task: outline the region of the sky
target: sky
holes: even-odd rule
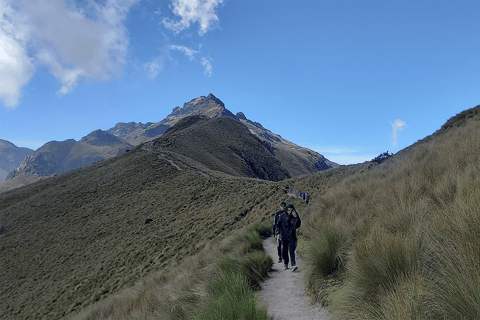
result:
[[[77,140],[97,129],[107,130],[119,122],[159,122],[174,109],[195,98],[213,93],[232,113],[243,112],[248,119],[259,122],[266,128],[292,142],[319,152],[330,160],[345,165],[367,161],[386,151],[395,153],[435,132],[451,117],[480,103],[480,1],[441,0],[156,0],[0,0],[0,138],[35,150],[50,141]]]

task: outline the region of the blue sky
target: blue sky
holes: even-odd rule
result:
[[[0,137],[22,147],[37,148],[51,140],[79,139],[95,129],[109,129],[119,122],[157,122],[166,117],[174,108],[199,96],[214,93],[232,113],[244,112],[247,117],[296,144],[313,149],[341,165],[367,161],[385,151],[396,152],[435,132],[449,118],[462,111],[480,104],[480,18],[480,1],[332,0],[104,0],[0,0]]]

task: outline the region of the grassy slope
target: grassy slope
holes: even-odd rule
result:
[[[355,167],[342,168],[296,180],[297,188],[312,190],[313,204],[304,211],[305,223],[301,233],[308,240],[303,249],[309,262],[309,287],[312,293],[333,306],[335,316],[339,318],[358,319],[480,319],[480,203],[478,195],[480,190],[480,106],[466,111],[449,120],[439,131],[371,169],[359,166],[352,175],[341,171]]]
[[[158,270],[172,265],[185,256],[194,254],[210,240],[235,228],[243,216],[265,197],[279,190],[269,182],[233,177],[211,171],[192,161],[179,155],[164,153],[161,160],[155,152],[136,149],[121,156],[4,193],[0,197],[0,224],[6,228],[0,235],[0,249],[2,253],[0,283],[0,313],[11,319],[42,318],[59,318],[127,285],[154,270]]]
[[[203,253],[183,261],[173,274],[164,274],[145,282],[133,299],[122,297],[116,308],[129,319],[144,318],[155,308],[171,310],[168,319],[188,319],[186,313],[174,311],[197,300],[197,294],[206,291],[201,280],[211,263],[223,255],[220,240],[234,229],[270,216],[281,200],[294,201],[304,221],[299,233],[306,241],[299,250],[305,254],[310,269],[309,290],[330,302],[339,317],[369,319],[478,318],[479,261],[478,200],[480,167],[479,116],[477,107],[449,121],[443,129],[370,170],[367,164],[336,168],[308,176],[275,183],[227,176],[207,169],[185,158],[163,151],[161,158],[154,152],[137,149],[121,156],[95,164],[92,169],[80,169],[0,196],[0,222],[7,228],[0,236],[0,244],[7,259],[1,261],[0,267],[8,271],[1,281],[1,312],[13,318],[41,317],[57,318],[65,311],[76,310],[153,272],[175,263],[177,259],[198,252]],[[297,192],[308,191],[312,196],[312,204],[307,206],[297,199],[287,198],[283,190],[293,185]],[[325,289],[334,281],[342,284]],[[48,206],[53,195],[55,207]],[[105,319],[101,315],[87,319]]]

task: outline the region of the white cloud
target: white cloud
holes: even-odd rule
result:
[[[169,45],[168,48],[170,50],[174,50],[182,52],[188,57],[190,61],[195,61],[195,56],[201,52],[187,47],[186,46],[176,45]],[[209,77],[211,77],[213,70],[211,62],[211,59],[204,57],[201,60],[201,64],[204,68],[204,74],[208,76]],[[200,44],[199,49],[201,49],[201,45]]]
[[[185,29],[189,28],[191,23],[197,22],[200,24],[199,33],[201,35],[205,34],[212,26],[218,22],[218,18],[215,12],[216,7],[223,3],[223,0],[172,0],[173,8],[173,13],[181,18],[179,21],[173,21],[167,18],[162,21],[165,27],[177,33]]]
[[[141,0],[107,0],[100,5],[95,2],[89,2],[87,7],[77,8],[72,1],[64,0],[25,0],[21,2],[13,0],[1,0],[0,7],[0,38],[2,42],[0,57],[0,77],[1,81],[8,81],[8,86],[0,82],[0,98],[4,100],[4,105],[13,107],[17,105],[21,87],[29,81],[33,74],[35,64],[41,64],[47,66],[55,77],[62,83],[58,94],[66,94],[73,90],[81,77],[85,77],[103,80],[119,74],[125,61],[129,38],[124,22],[131,7]]]
[[[204,73],[209,77],[211,77],[212,73],[212,65],[210,60],[206,58],[203,58],[201,63],[205,68]]]
[[[29,39],[28,30],[24,17],[14,10],[9,1],[2,1],[0,4],[0,97],[3,101],[4,106],[13,108],[18,104],[21,88],[32,78],[34,71],[34,66],[32,60],[27,53],[26,45]]]
[[[391,123],[392,129],[393,130],[392,135],[390,141],[393,146],[397,146],[398,145],[397,138],[398,131],[402,131],[404,126],[407,124],[403,121],[399,119],[396,119],[395,122]]]
[[[157,57],[157,58],[150,62],[143,65],[145,71],[150,79],[152,79],[156,78],[163,68],[163,58],[161,57]]]
[[[177,50],[184,53],[190,60],[191,61],[195,60],[195,55],[200,52],[187,47],[178,45],[170,45],[169,48],[171,50]]]

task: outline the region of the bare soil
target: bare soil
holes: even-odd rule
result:
[[[304,272],[301,257],[296,256],[298,270],[292,273],[291,269],[283,270],[284,263],[277,263],[278,259],[276,244],[273,237],[269,237],[263,242],[264,250],[274,259],[274,264],[268,278],[263,284],[259,296],[259,303],[268,307],[268,314],[276,320],[326,320],[330,319],[327,307],[322,308],[319,304],[313,304],[308,296],[305,292],[303,278]]]

